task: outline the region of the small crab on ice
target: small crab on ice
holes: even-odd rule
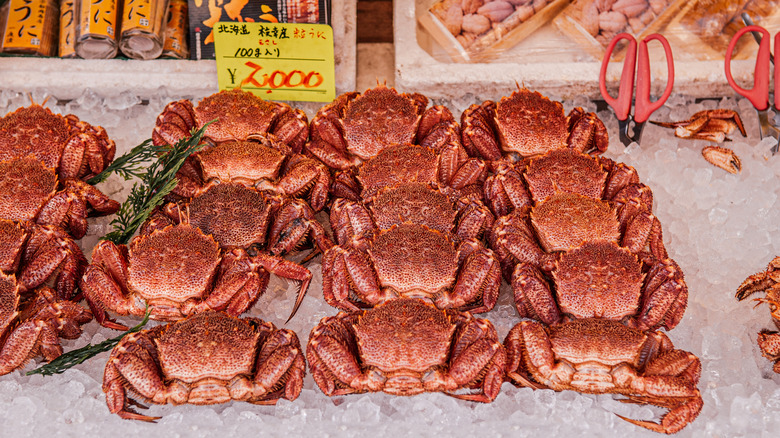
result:
[[[768,265],[765,271],[754,274],[745,279],[742,284],[738,287],[736,294],[737,299],[741,301],[745,299],[754,293],[765,291],[767,295],[763,298],[756,298],[757,304],[768,303],[773,323],[780,329],[780,257],[775,257]],[[766,330],[762,330],[758,335],[758,345],[763,356],[774,362],[774,371],[780,374],[780,333],[776,331]]]
[[[361,94],[356,92],[346,93],[340,96],[332,103],[322,108],[311,121],[311,140],[306,146],[308,152],[315,156],[332,169],[345,170],[359,165],[364,161],[374,157],[386,147],[396,144],[418,144],[439,151],[442,146],[458,140],[459,128],[451,113],[446,107],[438,106],[427,108],[428,100],[425,96],[416,93],[410,94],[398,93],[395,89],[380,85]]]
[[[583,152],[602,153],[608,148],[608,133],[602,121],[592,113],[587,113],[580,108],[575,108],[566,117],[561,103],[524,88],[520,88],[509,96],[505,96],[497,103],[490,101],[470,106],[461,116],[463,146],[471,156],[480,157],[493,162],[509,157],[511,161],[516,161],[520,158],[541,154],[555,149],[570,148]]]
[[[536,321],[522,321],[510,331],[504,343],[507,353],[507,378],[514,384],[538,389],[547,388],[557,391],[570,390],[593,394],[620,394],[627,397],[624,401],[630,403],[650,404],[669,409],[659,423],[619,417],[633,424],[658,432],[670,434],[678,432],[697,417],[703,406],[703,401],[697,386],[701,372],[700,360],[691,353],[676,349],[664,333],[653,331],[643,331],[628,327],[616,321],[597,319],[578,319],[566,323],[547,326]]]
[[[505,352],[490,321],[473,317],[470,313],[451,309],[441,310],[420,299],[400,298],[389,301],[367,310],[345,313],[323,318],[310,334],[306,354],[312,376],[321,390],[328,396],[381,391],[391,394],[408,396],[428,392],[442,392],[460,399],[482,402],[492,402],[498,394],[504,377]]]
[[[233,399],[258,404],[273,405],[280,399],[295,400],[302,391],[305,363],[297,335],[291,330],[276,328],[272,323],[253,318],[235,318],[219,312],[206,312],[191,316],[181,321],[130,334],[124,337],[112,351],[104,372],[103,386],[109,411],[123,418],[154,422],[158,418],[137,413],[130,406],[142,406],[128,396],[128,392],[136,394],[143,400],[157,404],[171,403],[176,404],[188,403],[200,405],[225,403]]]
[[[113,159],[116,151],[115,143],[109,138],[105,130],[99,126],[93,126],[80,120],[74,114],[63,116],[52,113],[50,109],[34,104],[29,107],[20,108],[0,119],[0,161],[9,161],[31,155],[48,167],[54,169],[61,179],[72,178],[86,180],[104,170]]]
[[[148,304],[153,320],[176,321],[194,313],[210,310],[226,311],[230,315],[238,316],[252,306],[267,287],[271,273],[301,282],[297,306],[305,294],[312,277],[311,272],[303,266],[263,252],[250,255],[243,248],[223,252],[213,237],[186,223],[181,223],[158,229],[148,230],[148,234],[139,234],[127,245],[117,245],[110,241],[102,241],[93,249],[92,260],[80,281],[80,286],[98,322],[110,328],[125,329],[127,328],[107,318],[106,309],[124,315],[142,316]]]

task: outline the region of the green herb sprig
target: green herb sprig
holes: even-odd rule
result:
[[[98,354],[113,349],[125,335],[139,331],[147,324],[151,311],[147,306],[145,316],[141,322],[127,331],[116,337],[108,339],[96,345],[89,344],[86,346],[59,356],[59,357],[44,365],[26,373],[26,375],[40,374],[46,376],[62,373],[73,366],[77,365]]]
[[[167,150],[169,146],[154,146],[150,138],[128,152],[112,161],[102,172],[86,181],[93,186],[106,180],[110,174],[116,173],[122,177],[126,181],[134,177],[140,179],[142,178],[146,171],[144,164],[157,158]]]
[[[117,244],[127,244],[137,229],[144,223],[151,213],[175,187],[177,183],[175,175],[191,153],[198,151],[202,147],[201,140],[210,121],[190,137],[182,139],[172,147],[166,147],[159,159],[151,163],[140,176],[141,182],[134,184],[127,199],[122,205],[117,213],[117,217],[110,224],[114,226],[114,230],[105,235],[102,239],[111,241]],[[140,148],[143,144],[136,147]]]

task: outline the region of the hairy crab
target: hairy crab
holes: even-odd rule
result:
[[[72,237],[59,228],[31,223],[0,219],[0,271],[17,277],[20,288],[24,291],[32,290],[46,284],[51,284],[56,290],[57,299],[66,300],[72,299],[78,281],[87,265],[84,255]]]
[[[27,156],[0,162],[0,192],[3,196],[0,200],[0,218],[18,221],[30,221],[42,225],[49,225],[59,227],[70,232],[73,237],[78,239],[85,235],[88,227],[87,217],[91,215],[105,215],[115,213],[119,208],[119,203],[110,199],[94,187],[78,179],[70,178],[59,180],[54,170],[48,167],[33,156]]]
[[[549,283],[543,272],[531,264],[521,263],[516,266],[511,278],[511,283],[515,296],[515,302],[520,316],[536,319],[547,325],[559,324],[570,319],[597,318],[619,321],[628,326],[643,330],[660,328],[672,329],[679,323],[687,306],[688,290],[682,272],[675,262],[670,259],[658,260],[644,272],[642,264],[633,253],[611,242],[599,240],[588,241],[576,248],[561,254],[550,274],[553,280]]]
[[[358,166],[364,161],[374,157],[387,147],[396,144],[419,144],[438,151],[445,145],[458,140],[459,128],[450,111],[442,106],[434,106],[426,109],[429,100],[424,96],[416,93],[411,94],[399,93],[394,89],[380,84],[376,88],[370,89],[361,94],[354,92],[342,94],[332,103],[322,108],[311,121],[311,140],[306,146],[307,151],[315,156],[332,169],[345,170]]]
[[[263,100],[251,93],[237,89],[236,90],[222,91],[204,98],[195,106],[190,100],[181,100],[169,103],[158,117],[152,135],[154,145],[173,145],[181,139],[189,136],[192,129],[199,129],[208,122],[213,121],[206,129],[204,140],[213,145],[232,140],[251,140],[258,136],[262,137],[271,133],[297,153],[300,153],[308,136],[308,119],[302,110],[292,108],[287,104]]]
[[[297,305],[305,294],[312,277],[310,270],[295,263],[261,252],[251,255],[241,248],[223,252],[213,237],[186,223],[148,230],[148,234],[139,234],[126,246],[107,241],[100,242],[93,251],[92,260],[80,281],[80,286],[98,322],[107,327],[121,329],[125,327],[108,319],[106,309],[122,315],[143,315],[148,304],[153,319],[175,321],[193,313],[209,310],[223,310],[234,316],[240,315],[250,307],[266,289],[271,273],[302,282]]]
[[[139,404],[128,396],[128,391],[137,395],[143,400],[157,404],[216,404],[236,400],[259,404],[274,404],[281,398],[293,401],[301,393],[305,371],[305,362],[297,335],[289,330],[276,328],[272,323],[253,318],[238,319],[219,312],[205,312],[171,324],[159,326],[125,336],[112,351],[104,372],[103,387],[109,411],[127,419],[154,421],[160,418],[137,413],[130,406]]]
[[[775,257],[768,265],[765,271],[754,274],[745,279],[742,284],[738,287],[736,294],[737,299],[741,301],[745,299],[754,293],[765,291],[767,295],[763,298],[757,298],[756,300],[759,304],[764,303],[768,303],[771,313],[772,320],[780,330],[780,257]],[[764,329],[758,335],[758,345],[763,356],[774,362],[774,372],[780,373],[780,332],[768,330]]]
[[[670,434],[678,432],[697,417],[703,405],[702,397],[696,386],[700,378],[701,366],[699,359],[686,351],[675,349],[668,337],[661,332],[636,330],[615,321],[599,319],[578,319],[561,324],[546,326],[536,321],[522,321],[509,332],[505,341],[507,356],[507,378],[515,384],[535,388],[549,388],[557,391],[570,390],[594,394],[612,393],[626,396],[625,402],[650,404],[669,409],[658,423],[619,417],[636,425],[658,432]]]
[[[218,183],[213,181],[200,189],[192,198],[168,203],[143,226],[146,232],[184,221],[198,228],[215,239],[224,250],[239,248],[247,250],[251,255],[263,250],[273,255],[283,255],[296,249],[310,236],[322,253],[333,245],[322,226],[315,218],[310,206],[299,199],[280,197],[272,192],[260,191],[244,185],[231,182]]]
[[[602,121],[592,113],[586,113],[580,108],[575,108],[566,117],[562,104],[525,88],[521,88],[510,95],[504,97],[497,103],[490,101],[472,105],[461,115],[462,137],[463,147],[467,150],[470,156],[481,157],[489,162],[512,161],[562,148],[571,148],[581,152],[590,152],[601,153],[608,148],[608,133]]]
[[[505,352],[490,321],[475,318],[469,313],[451,309],[441,310],[422,300],[400,298],[386,302],[368,310],[359,311],[323,318],[310,334],[306,354],[312,376],[321,390],[329,396],[375,391],[407,396],[427,392],[443,392],[460,399],[483,402],[492,402],[498,394],[504,377]],[[463,389],[472,390],[465,393],[458,393]]]
[[[93,126],[80,120],[74,114],[63,116],[52,113],[50,109],[34,104],[29,107],[20,108],[0,119],[0,161],[8,161],[32,155],[46,167],[54,169],[59,177],[64,179],[71,178],[85,180],[103,171],[113,159],[116,151],[115,143],[109,138],[105,130],[99,126]]]
[[[0,375],[4,375],[25,365],[28,360],[40,354],[49,362],[62,354],[62,348],[59,342],[60,337],[67,339],[75,339],[81,335],[81,326],[93,318],[88,310],[69,300],[58,298],[54,291],[43,285],[31,291],[18,284],[15,276],[0,272]]]

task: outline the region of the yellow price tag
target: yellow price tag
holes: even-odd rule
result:
[[[330,102],[336,98],[335,84],[333,32],[330,25],[298,23],[265,23],[219,22],[213,27],[219,89],[224,90],[240,88],[265,99],[276,100]]]

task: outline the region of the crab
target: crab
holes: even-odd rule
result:
[[[123,418],[154,422],[160,418],[139,414],[131,408],[139,403],[129,398],[128,392],[136,394],[143,400],[157,404],[171,403],[176,404],[188,403],[200,405],[224,403],[232,400],[245,401],[256,404],[273,405],[280,399],[295,400],[302,391],[305,363],[297,335],[291,330],[276,328],[272,323],[253,318],[235,318],[219,312],[206,312],[191,316],[181,321],[130,334],[124,337],[112,351],[104,372],[103,386],[109,411]]]
[[[282,255],[293,251],[311,235],[320,252],[324,252],[333,245],[322,226],[316,219],[309,205],[298,199],[281,197],[272,192],[260,191],[242,184],[212,181],[203,187],[191,198],[167,204],[145,224],[146,232],[184,221],[198,228],[215,239],[224,250],[243,248],[253,255],[264,249],[272,255]]]
[[[689,352],[676,349],[666,335],[660,332],[639,330],[628,327],[616,321],[589,318],[548,326],[536,321],[522,321],[509,332],[504,343],[507,353],[507,378],[516,385],[534,388],[548,388],[556,391],[571,390],[593,394],[611,393],[626,396],[625,402],[655,405],[669,410],[658,423],[631,419],[618,415],[622,419],[654,431],[669,434],[676,433],[696,418],[704,404],[697,386],[701,371],[700,360]]]
[[[754,274],[748,277],[738,288],[736,294],[736,298],[741,301],[755,293],[765,291],[767,295],[763,298],[757,298],[756,301],[760,304],[765,303],[769,305],[773,322],[780,330],[780,257],[775,257],[768,265],[765,271]],[[762,330],[758,335],[758,345],[763,356],[774,362],[774,372],[780,373],[780,333],[776,331],[766,330]]]
[[[33,103],[30,107],[20,108],[0,119],[0,161],[8,161],[32,155],[47,167],[55,169],[58,176],[63,179],[72,178],[86,180],[103,171],[113,159],[116,151],[115,143],[109,138],[105,130],[99,126],[94,126],[82,121],[72,114],[65,116],[54,114],[47,108]]]
[[[312,376],[321,390],[328,396],[381,391],[391,394],[408,396],[426,392],[442,392],[460,399],[481,402],[492,402],[498,394],[504,377],[505,353],[492,324],[486,320],[475,318],[468,312],[460,312],[453,309],[441,310],[422,300],[399,298],[384,303],[368,310],[345,313],[323,318],[310,334],[306,354]],[[465,388],[470,392],[457,392]]]
[[[263,100],[253,94],[239,89],[228,91],[224,90],[204,98],[195,107],[190,100],[181,100],[169,103],[158,117],[152,135],[153,143],[158,146],[175,144],[180,140],[189,136],[193,129],[199,129],[207,123],[213,121],[205,130],[204,141],[213,145],[232,140],[251,140],[256,137],[271,133],[297,153],[301,152],[308,135],[308,119],[301,109],[293,109],[287,104]]]
[[[524,87],[503,98],[497,103],[488,101],[470,106],[461,116],[461,133],[463,146],[468,152],[470,156],[481,157],[490,162],[514,161],[562,148],[571,148],[581,152],[591,152],[598,155],[608,148],[608,133],[603,123],[594,113],[587,113],[580,108],[575,108],[566,117],[561,102],[553,101],[537,92],[532,92]]]
[[[41,354],[45,360],[50,361],[60,356],[63,351],[58,338],[75,339],[81,335],[81,326],[92,319],[91,312],[72,301],[58,298],[53,290],[45,286],[29,290],[17,283],[16,277],[0,272],[0,375],[4,375],[25,365],[28,360]]]
[[[57,300],[72,300],[78,280],[87,266],[87,261],[82,252],[71,236],[58,227],[39,225],[29,222],[0,219],[0,271],[6,274],[15,275],[22,291],[30,291],[47,284],[54,286]]]
[[[329,170],[322,163],[294,152],[284,143],[270,135],[256,135],[252,141],[241,140],[237,141],[230,140],[206,148],[190,156],[177,174],[178,183],[173,193],[186,197],[193,197],[208,183],[214,181],[230,181],[274,192],[286,197],[305,198],[314,211],[319,211],[325,206],[328,199],[331,177]]]
[[[400,93],[380,83],[376,88],[370,89],[361,94],[354,92],[342,94],[332,103],[322,108],[313,119],[311,125],[311,140],[306,146],[307,151],[319,159],[332,169],[345,170],[358,166],[364,161],[374,157],[387,147],[396,144],[417,144],[431,148],[438,152],[448,144],[459,141],[459,128],[450,111],[442,106],[436,106],[426,109],[429,100],[424,96],[416,93],[410,94]]]
[[[134,238],[129,245],[117,245],[110,241],[102,241],[93,249],[92,262],[87,268],[79,284],[98,322],[107,327],[126,330],[124,326],[108,319],[106,309],[122,315],[143,316],[148,305],[153,320],[175,321],[191,314],[208,310],[223,310],[234,316],[238,316],[249,308],[267,288],[270,273],[302,282],[296,309],[305,294],[312,277],[311,271],[302,266],[262,251],[250,256],[245,249],[222,250],[212,236],[207,236],[199,229],[183,221],[179,224],[151,230]]]
[[[60,180],[54,170],[50,168],[31,155],[0,162],[0,193],[4,194],[0,200],[0,218],[18,221],[31,221],[41,225],[56,226],[68,231],[76,239],[83,237],[86,233],[88,225],[87,217],[91,215],[105,215],[115,213],[119,208],[119,203],[110,199],[94,187],[78,179],[71,178]]]
[[[331,223],[336,231],[339,244],[328,250],[323,257],[323,295],[328,303],[344,310],[356,310],[401,296],[418,297],[431,300],[440,308],[456,308],[477,313],[488,311],[495,305],[501,280],[498,259],[478,238],[486,224],[492,223],[492,215],[480,203],[464,200],[459,212],[445,195],[428,185],[420,182],[406,182],[389,186],[361,203],[337,198],[331,210]]]
[[[686,120],[675,122],[650,122],[662,127],[671,128],[675,128],[675,136],[688,139],[699,139],[711,141],[719,143],[726,141],[730,141],[726,136],[738,129],[744,138],[747,136],[745,128],[739,115],[736,111],[725,109],[716,109],[699,111]]]
[[[591,240],[574,249],[561,254],[550,274],[550,282],[544,272],[531,264],[519,262],[514,269],[510,281],[515,297],[515,303],[520,316],[538,320],[547,325],[559,324],[570,319],[597,318],[619,321],[628,326],[642,330],[657,329],[661,327],[671,330],[680,322],[687,305],[688,291],[683,274],[678,265],[671,259],[658,260],[644,272],[642,264],[634,254],[612,242]]]

